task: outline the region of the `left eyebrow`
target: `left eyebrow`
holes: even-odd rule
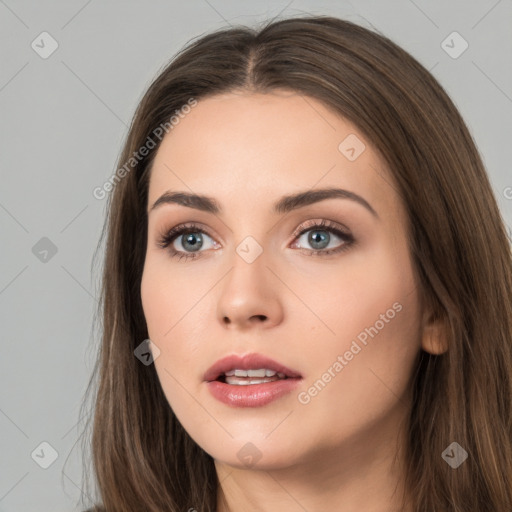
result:
[[[273,206],[273,212],[277,214],[284,214],[303,207],[325,200],[334,198],[351,200],[359,204],[368,210],[374,217],[379,218],[378,214],[368,202],[362,197],[353,192],[344,189],[336,188],[327,188],[325,189],[309,190],[290,195],[284,196],[277,201]],[[149,213],[158,207],[163,204],[178,204],[190,208],[196,209],[210,213],[217,214],[221,213],[222,209],[218,202],[213,198],[204,195],[200,195],[181,191],[177,192],[167,191],[157,199],[150,209]]]

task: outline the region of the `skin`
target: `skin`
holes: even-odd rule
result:
[[[168,402],[191,437],[213,457],[220,481],[218,510],[276,511],[332,510],[378,512],[397,510],[403,488],[404,422],[410,410],[410,380],[420,348],[436,354],[438,334],[424,309],[407,244],[406,213],[382,159],[357,128],[316,100],[289,91],[255,94],[241,91],[202,99],[164,139],[157,153],[150,177],[148,208],[166,191],[194,192],[215,198],[224,211],[217,215],[174,204],[165,204],[148,213],[148,249],[140,289],[150,339],[161,351],[154,364]],[[211,364],[228,354],[261,353],[299,372],[304,377],[296,391],[258,408],[233,408],[214,399],[202,377]],[[309,232],[297,239],[292,234],[308,221],[326,219],[349,229],[356,242],[338,254],[310,256],[306,251],[321,251],[307,241]],[[355,201],[334,198],[315,203],[286,214],[273,214],[270,207],[283,195],[331,186],[346,189],[363,197],[378,214],[378,218]],[[159,237],[177,225],[195,221],[205,228],[200,258],[181,261],[157,244]],[[298,393],[305,393],[349,348],[363,330],[374,325],[397,302],[402,308],[307,404],[299,402]],[[252,263],[247,263],[235,250],[246,236],[253,236],[264,252]],[[337,147],[351,133],[365,143],[366,149],[352,162]],[[254,444],[262,458],[251,468],[236,455],[246,443]],[[173,242],[174,249],[186,252],[186,234]],[[331,233],[329,248],[340,246],[345,242]]]

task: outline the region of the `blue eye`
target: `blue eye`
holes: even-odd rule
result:
[[[308,249],[301,247],[297,247],[309,255],[314,255],[323,256],[340,252],[349,248],[354,242],[353,236],[349,233],[344,231],[331,222],[332,221],[314,221],[305,228],[301,226],[302,230],[295,234],[295,240],[299,240],[308,232],[306,243],[310,245],[313,249]],[[164,234],[157,243],[159,247],[168,249],[172,257],[176,257],[187,260],[199,257],[203,251],[205,238],[211,240],[213,248],[218,245],[205,231],[202,227],[194,223],[177,226]],[[335,247],[330,246],[333,236],[341,240]],[[181,248],[174,247],[175,241],[178,241]],[[296,247],[295,241],[292,248]]]
[[[354,239],[349,233],[345,232],[338,228],[333,226],[329,221],[321,221],[319,224],[318,222],[307,228],[302,230],[297,236],[298,241],[305,236],[307,242],[314,250],[304,249],[311,255],[320,255],[324,256],[328,254],[333,254],[346,249],[353,243]],[[331,244],[333,241],[333,236],[343,242],[333,247]]]
[[[168,231],[158,242],[158,246],[164,248],[169,248],[172,257],[178,256],[180,261],[182,258],[189,259],[198,258],[200,250],[204,244],[204,235],[211,240],[211,237],[205,233],[204,229],[194,223],[178,226]],[[175,240],[180,242],[181,247],[185,250],[176,249],[171,245],[174,244]]]

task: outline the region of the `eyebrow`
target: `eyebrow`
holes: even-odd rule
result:
[[[273,213],[280,214],[284,214],[303,207],[325,200],[334,198],[351,200],[361,205],[369,211],[374,217],[379,218],[378,214],[368,202],[362,197],[353,192],[338,188],[327,188],[323,189],[309,190],[290,195],[284,196],[277,201],[273,206]],[[222,209],[218,202],[213,198],[204,195],[200,195],[181,191],[177,192],[167,191],[156,200],[149,211],[149,213],[164,204],[176,204],[187,207],[210,213],[217,214],[221,213]]]

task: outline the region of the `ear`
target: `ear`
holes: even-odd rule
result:
[[[448,350],[448,324],[440,317],[434,316],[431,311],[427,311],[424,315],[421,344],[423,350],[433,355],[440,355],[444,353]]]

